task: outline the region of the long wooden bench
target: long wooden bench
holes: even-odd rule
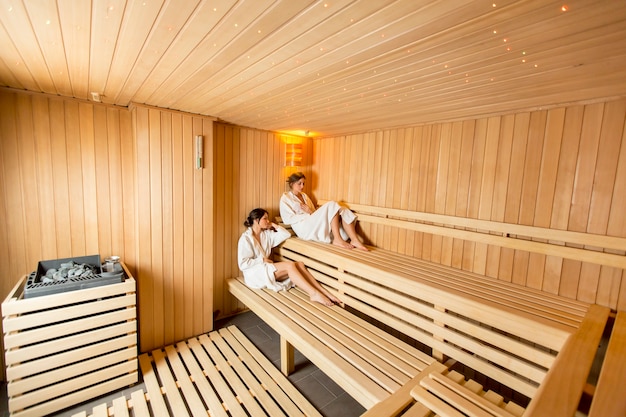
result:
[[[232,294],[240,300],[278,333],[281,338],[281,368],[286,375],[293,370],[294,347],[330,377],[350,395],[367,409],[386,398],[417,375],[436,360],[412,346],[384,332],[375,326],[338,306],[327,307],[311,302],[306,294],[296,288],[289,291],[274,292],[267,290],[257,290],[248,288],[241,278],[229,279],[229,288]]]
[[[291,238],[282,244],[277,252],[279,259],[304,262],[316,278],[339,296],[348,309],[431,348],[431,356],[443,362],[450,358],[502,385],[501,390],[512,395],[519,393],[531,400],[526,415],[573,415],[578,406],[610,312],[608,308],[578,301],[391,251],[373,247],[370,253]],[[613,267],[625,267],[625,258],[620,251],[626,240],[567,232],[547,233],[544,229],[459,218],[350,205],[358,213],[360,221],[413,230],[537,253],[589,261]],[[300,318],[288,319],[292,312],[276,311],[275,303],[284,295],[246,289],[241,280],[230,280],[231,292],[272,326],[290,344],[296,344],[315,364],[324,363],[326,339],[310,338],[308,324],[303,325]],[[373,403],[389,401],[391,395],[374,397],[368,402],[359,399],[360,393],[345,389],[367,408]],[[405,402],[410,388],[425,378],[416,375],[401,386]],[[557,403],[545,400],[545,390],[561,399]],[[342,379],[347,372],[339,371],[332,379]],[[308,305],[301,305],[303,313],[311,309]],[[324,322],[314,315],[312,323]]]

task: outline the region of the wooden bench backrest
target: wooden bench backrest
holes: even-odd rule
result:
[[[466,240],[547,255],[619,268],[626,269],[626,238],[568,231],[461,217],[356,204],[355,203],[340,203],[356,212],[360,221]],[[324,204],[325,200],[320,200],[317,204]]]

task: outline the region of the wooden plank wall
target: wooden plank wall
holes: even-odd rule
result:
[[[214,230],[213,167],[213,119],[205,117],[136,105],[132,110],[72,99],[0,89],[0,257],[0,287],[3,299],[23,275],[35,270],[39,260],[98,254],[103,258],[113,254],[120,255],[138,281],[138,297],[140,348],[146,351],[211,330],[213,324]],[[196,134],[204,134],[206,169],[194,170],[193,143]]]
[[[274,133],[214,122],[211,118],[143,106],[128,109],[57,97],[0,89],[0,257],[0,288],[5,296],[20,276],[33,270],[39,260],[96,253],[121,255],[138,280],[140,343],[144,351],[211,330],[214,311],[223,317],[242,308],[224,286],[225,279],[237,275],[236,247],[247,213],[255,207],[263,207],[276,217],[280,195],[286,190],[285,179],[293,170],[303,170],[307,176],[307,191],[312,197],[589,232],[626,237],[626,155],[625,136],[626,101],[622,100],[480,119],[385,130],[318,140],[304,139],[304,167],[284,167],[284,136]],[[380,246],[582,300],[622,309],[626,308],[623,271],[521,253],[417,233],[403,233],[378,227],[363,230],[370,241]],[[205,170],[193,169],[193,138],[198,133],[205,137]]]
[[[272,219],[279,215],[279,197],[287,190],[286,179],[291,173],[297,170],[304,171],[307,178],[311,178],[310,163],[312,144],[309,139],[284,136],[276,133],[241,127],[215,122],[215,197],[216,201],[215,224],[215,281],[214,306],[221,316],[233,314],[245,307],[230,295],[225,284],[226,279],[240,275],[237,263],[237,246],[238,238],[245,229],[243,223],[251,210],[258,207],[266,209]],[[304,167],[285,167],[285,141],[304,143]]]
[[[604,235],[626,237],[626,132],[624,128],[626,116],[626,99],[470,120],[426,125],[314,140],[312,169],[317,176],[309,191],[315,198],[482,219]],[[367,227],[361,229],[369,242],[378,246],[550,292],[619,309],[626,309],[626,288],[623,270],[533,254],[414,232],[408,233],[381,226]]]
[[[0,287],[3,298],[23,275],[35,270],[40,260],[97,254],[103,256],[118,255],[130,265],[134,264],[136,244],[134,237],[135,223],[135,194],[133,138],[131,116],[127,109],[50,96],[0,90],[0,258]]]
[[[137,105],[130,108],[135,129],[137,198],[136,207],[136,252],[135,266],[138,291],[140,348],[143,352],[213,330],[214,229],[213,136],[213,118]],[[204,143],[204,169],[195,169],[194,150],[196,135],[202,135]]]

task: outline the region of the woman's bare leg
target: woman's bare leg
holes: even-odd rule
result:
[[[277,262],[273,264],[276,267],[275,276],[277,280],[281,281],[289,277],[293,283],[304,291],[309,295],[311,301],[320,303],[326,306],[331,306],[335,303],[327,296],[323,290],[318,288],[306,277],[302,273],[295,263],[291,262]],[[319,286],[316,280],[312,280]]]
[[[356,248],[367,251],[369,250],[365,246],[360,240],[356,232],[356,219],[351,223],[347,223],[344,221],[342,221],[343,227],[346,232],[350,238],[350,243]]]
[[[325,295],[334,303],[340,304],[341,300],[336,297],[316,280],[310,272],[302,262],[295,262],[296,266],[305,278],[310,282],[312,286]]]
[[[345,241],[344,241],[340,233],[340,214],[341,213],[337,212],[331,221],[331,230],[333,235],[333,239],[332,244],[342,247],[351,249],[355,246]]]

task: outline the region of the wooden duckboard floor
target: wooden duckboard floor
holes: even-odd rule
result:
[[[113,401],[113,405],[102,404],[93,409],[93,414],[79,413],[73,417],[100,416],[253,416],[322,416],[274,365],[234,326],[222,329],[141,355],[139,360],[146,391],[139,390],[132,393],[130,400],[123,397]]]

